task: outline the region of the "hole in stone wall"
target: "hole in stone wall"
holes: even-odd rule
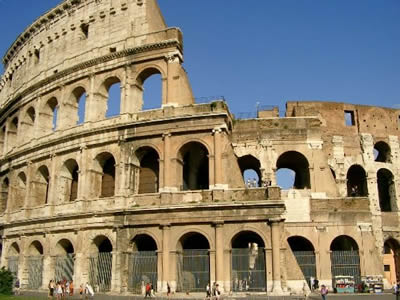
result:
[[[80,25],[81,31],[85,39],[87,39],[89,35],[89,24],[84,23]]]
[[[346,126],[354,126],[355,124],[354,111],[349,111],[345,110],[344,112],[345,122]]]
[[[107,106],[106,114],[106,118],[118,115],[120,114],[121,102],[121,84],[118,78],[114,77],[106,80],[105,85],[106,88],[108,93]]]
[[[309,165],[308,161],[304,155],[296,151],[289,151],[284,153],[278,158],[276,167],[278,172],[276,174],[278,186],[279,185],[285,189],[293,187],[295,189],[310,189],[310,180]]]
[[[240,157],[238,160],[239,167],[241,171],[244,181],[245,185],[249,188],[256,187],[260,187],[261,185],[261,178],[260,163],[258,159],[251,155],[247,155]]]
[[[194,190],[209,189],[209,169],[208,150],[201,143],[195,142],[190,142],[182,147],[180,151],[180,156],[182,160],[183,166],[183,183],[182,190]]]
[[[391,151],[390,146],[386,143],[382,141],[378,141],[374,146],[374,155],[375,161],[380,162],[390,162],[391,160]]]
[[[349,169],[347,173],[347,189],[348,197],[356,197],[367,196],[368,194],[367,182],[366,173],[364,169],[360,166],[358,165],[354,165],[349,168]]]
[[[394,207],[396,202],[395,189],[393,178],[393,174],[389,170],[385,169],[380,169],[377,173],[377,179],[379,199],[380,209],[385,212],[395,211]]]

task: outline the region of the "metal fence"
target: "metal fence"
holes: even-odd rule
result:
[[[316,278],[316,265],[315,252],[313,251],[293,251],[293,253],[302,272],[306,280],[308,285],[310,286],[310,279],[311,277]]]
[[[152,283],[155,291],[157,290],[157,255],[156,251],[140,251],[134,252],[129,256],[129,276],[128,280],[129,288],[133,293],[140,294],[142,291],[142,287],[147,283]]]
[[[207,284],[209,283],[210,279],[209,251],[205,249],[193,250],[183,250],[183,253],[177,253],[177,271],[178,275],[177,290],[179,292],[197,292],[204,291]]]
[[[27,258],[28,276],[28,289],[39,289],[42,285],[43,262],[43,257],[41,256],[31,256]]]
[[[12,257],[8,257],[8,268],[12,274],[13,274],[14,278],[18,278],[18,273],[19,257],[17,256],[10,256]]]
[[[264,248],[258,248],[257,250],[245,248],[241,249],[232,249],[232,287],[233,291],[237,292],[254,291],[266,291],[266,285],[265,260]]]
[[[361,284],[360,269],[360,259],[358,251],[331,251],[331,265],[332,277],[341,275],[348,276],[353,276],[356,284]]]
[[[112,269],[112,252],[100,252],[95,257],[90,257],[89,266],[89,281],[92,287],[94,287],[97,292],[105,292],[110,291],[111,287]]]
[[[57,256],[55,260],[55,278],[56,282],[65,279],[69,281],[73,280],[74,268],[74,254],[69,254],[61,256]]]

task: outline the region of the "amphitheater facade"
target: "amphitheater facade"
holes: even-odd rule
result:
[[[330,102],[287,102],[285,117],[280,117],[276,109],[259,111],[256,119],[236,119],[223,99],[196,105],[187,75],[183,67],[183,39],[180,29],[167,27],[155,0],[66,0],[39,18],[17,37],[3,58],[5,69],[0,81],[0,193],[1,265],[10,268],[26,290],[46,289],[50,279],[73,279],[76,286],[89,281],[99,292],[126,294],[140,293],[144,282],[151,282],[158,293],[166,293],[168,284],[175,292],[203,292],[208,282],[217,282],[224,293],[244,293],[259,292],[278,295],[308,291],[309,278],[313,277],[332,288],[335,275],[351,275],[358,284],[363,276],[382,275],[387,287],[399,278],[399,175],[400,157],[399,148],[400,110]],[[143,83],[155,73],[161,76],[162,97],[159,109],[143,110]],[[277,185],[277,171],[290,168],[295,174],[293,187],[285,191]],[[243,176],[245,170],[253,170],[259,176],[253,187],[247,186]],[[108,93],[114,86],[120,89],[119,104],[112,103]],[[117,113],[110,111],[116,105]]]

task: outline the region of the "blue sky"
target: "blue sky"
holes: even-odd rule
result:
[[[187,71],[196,97],[224,96],[233,112],[255,112],[257,102],[263,105],[279,105],[282,111],[286,100],[319,100],[345,102],[392,107],[400,107],[400,40],[398,35],[400,28],[400,0],[336,0],[332,1],[316,0],[201,0],[158,0],[168,25],[180,27],[184,33],[185,59],[184,67]],[[60,1],[52,0],[0,0],[0,26],[1,30],[0,51],[2,56],[20,32],[40,15],[56,5]]]

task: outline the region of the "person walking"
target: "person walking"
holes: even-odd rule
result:
[[[211,298],[211,294],[210,285],[211,284],[207,283],[206,290],[206,299],[210,299]]]
[[[322,300],[326,300],[328,298],[326,298],[328,294],[328,288],[324,285],[321,286],[321,290],[320,293],[321,291]]]
[[[395,290],[396,300],[400,300],[400,281],[397,281]]]
[[[53,299],[54,295],[54,289],[55,287],[53,279],[52,281],[51,279],[48,285],[49,293],[49,299]]]
[[[167,283],[167,297],[169,298],[171,295],[171,288],[168,282]]]

